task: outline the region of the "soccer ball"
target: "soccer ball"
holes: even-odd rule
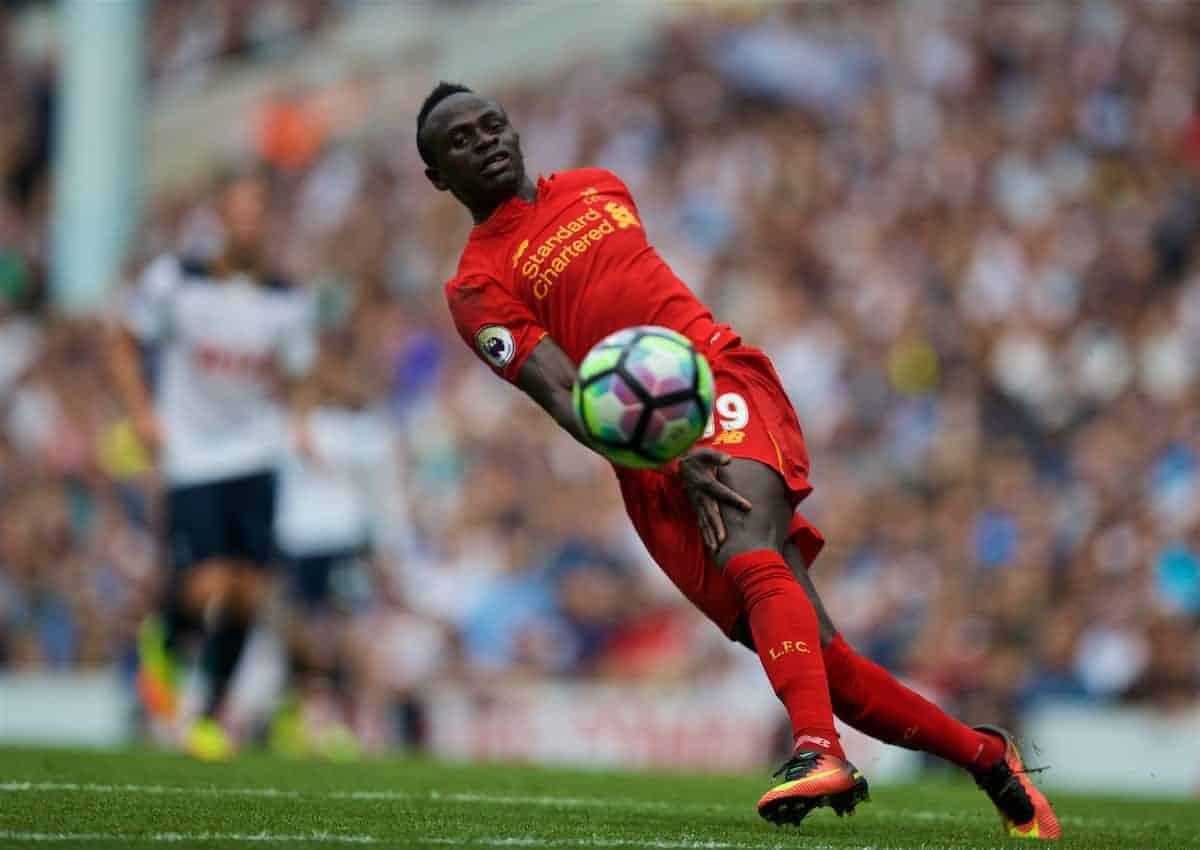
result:
[[[640,325],[613,333],[596,344],[582,361],[572,392],[577,417],[592,444],[615,463],[636,468],[654,468],[672,460],[690,448],[701,435],[709,419],[713,403],[713,378],[708,362],[684,336],[666,328]]]

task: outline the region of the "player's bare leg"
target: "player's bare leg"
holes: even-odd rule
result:
[[[189,632],[202,632],[205,636],[203,662],[209,673],[217,700],[209,700],[209,710],[185,730],[184,746],[192,755],[205,760],[222,760],[232,755],[232,743],[215,718],[215,708],[224,692],[229,677],[213,676],[213,664],[222,669],[228,666],[227,657],[240,655],[241,644],[230,639],[229,630],[222,625],[229,620],[228,611],[239,597],[237,565],[225,559],[208,559],[170,577],[161,616],[147,618],[141,627],[138,640],[139,662],[137,681],[139,693],[149,716],[172,728],[178,720],[180,655]]]
[[[884,742],[937,755],[967,770],[994,803],[1007,833],[1012,837],[1054,839],[1062,835],[1059,823],[1049,802],[1031,781],[1010,734],[994,727],[970,728],[941,710],[938,706],[903,685],[885,669],[856,653],[839,634],[822,602],[798,548],[789,544],[783,551],[790,570],[807,595],[817,615],[832,704],[837,717],[862,732]]]
[[[288,679],[285,696],[270,725],[269,738],[272,749],[288,756],[318,756],[342,762],[356,758],[362,753],[359,741],[350,725],[356,718],[355,706],[362,690],[352,662],[371,647],[369,642],[359,646],[352,635],[350,619],[344,613],[328,607],[316,608],[298,604],[287,616],[283,629],[289,658]],[[385,697],[384,708],[390,705]]]
[[[813,808],[829,805],[839,814],[850,812],[868,796],[866,779],[845,758],[834,728],[832,703],[821,650],[820,627],[813,604],[786,564],[783,550],[792,517],[792,506],[783,480],[775,470],[756,461],[735,459],[717,473],[721,482],[747,498],[754,506],[749,512],[722,506],[725,540],[715,556],[718,566],[734,584],[743,602],[750,631],[764,670],[791,719],[795,752],[776,774],[781,780],[760,799],[757,807],[761,817],[777,824],[798,824]]]
[[[174,724],[179,706],[179,657],[187,640],[191,635],[202,632],[205,611],[222,602],[230,593],[234,579],[232,566],[223,559],[212,559],[195,564],[184,571],[171,573],[163,593],[163,603],[159,615],[147,618],[139,631],[139,664],[137,676],[138,691],[147,712],[153,718],[166,724]]]
[[[192,755],[205,760],[222,760],[233,756],[234,746],[219,717],[247,640],[254,613],[257,609],[265,591],[263,577],[250,566],[240,561],[221,559],[223,584],[198,587],[192,603],[201,611],[205,625],[205,641],[202,653],[202,664],[208,679],[209,690],[201,717],[192,724],[187,733],[186,746]]]

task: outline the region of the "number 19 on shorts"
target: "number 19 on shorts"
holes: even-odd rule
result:
[[[722,432],[739,432],[745,429],[749,421],[749,407],[743,396],[734,392],[729,392],[718,395],[714,403],[713,412],[710,416],[705,430],[702,436],[702,440],[707,440],[713,437],[716,432],[716,423],[719,422]],[[721,438],[717,438],[717,443],[722,442]]]

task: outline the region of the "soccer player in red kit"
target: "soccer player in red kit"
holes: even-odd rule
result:
[[[577,365],[594,344],[613,331],[636,325],[660,325],[684,334],[709,360],[715,380],[714,429],[681,461],[661,470],[615,469],[629,516],[652,556],[681,591],[729,636],[755,650],[791,721],[795,751],[777,775],[780,781],[757,803],[760,815],[775,823],[799,823],[813,807],[829,805],[841,815],[867,798],[867,780],[846,759],[834,727],[834,716],[880,740],[939,755],[969,771],[996,806],[1011,836],[1057,839],[1060,827],[1047,800],[1030,781],[1010,736],[994,727],[967,728],[853,650],[834,628],[806,571],[824,543],[820,533],[794,509],[810,491],[808,458],[799,422],[768,358],[715,318],[648,244],[633,197],[617,176],[598,168],[569,171],[532,181],[526,175],[518,136],[500,105],[459,85],[440,83],[427,97],[417,117],[417,143],[432,184],[451,193],[470,211],[475,224],[446,293],[453,320],[464,341],[501,377],[519,386],[580,442],[588,444],[573,412],[572,391]]]

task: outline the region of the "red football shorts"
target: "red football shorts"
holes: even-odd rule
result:
[[[740,345],[730,331],[706,353],[714,374],[715,398],[712,425],[696,446],[716,448],[734,457],[758,461],[778,471],[784,479],[794,506],[810,493],[807,452],[798,418],[768,357],[760,350]],[[626,511],[652,557],[684,595],[728,635],[743,612],[737,591],[719,570],[703,544],[697,519],[681,485],[673,474],[616,467]],[[825,543],[820,531],[798,512],[794,514],[789,537],[810,567]]]

